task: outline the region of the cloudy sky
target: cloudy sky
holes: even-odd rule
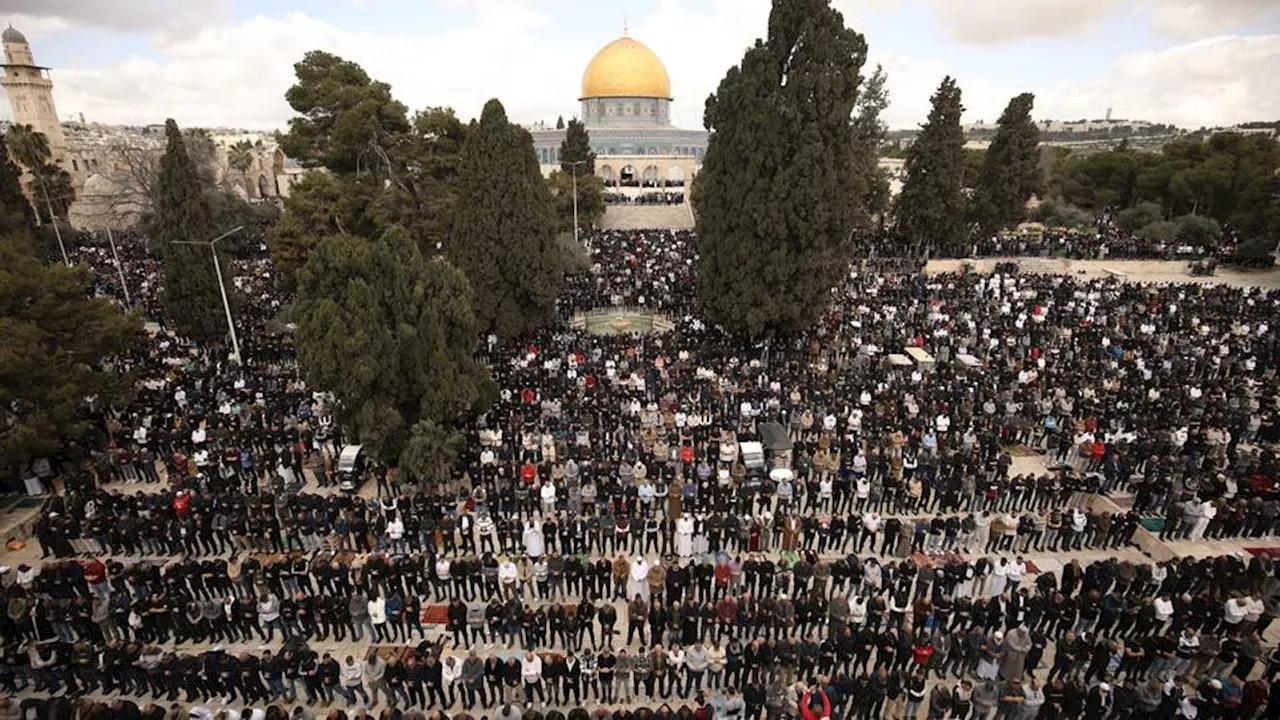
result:
[[[291,113],[282,96],[293,80],[292,66],[308,49],[324,49],[360,63],[372,76],[390,83],[396,96],[412,109],[449,104],[465,117],[474,116],[490,96],[502,99],[513,119],[526,122],[574,115],[582,71],[594,52],[629,27],[631,36],[651,46],[665,62],[672,78],[677,124],[700,128],[703,100],[752,41],[764,32],[770,0],[219,0],[3,0],[0,18],[27,34],[39,63],[54,68],[55,100],[64,119],[83,113],[89,121],[142,124],[174,117],[183,125],[269,129],[283,127]],[[963,90],[967,121],[993,121],[1009,97],[1027,89],[1037,94],[1036,117],[1062,119],[1101,117],[1110,106],[1115,116],[1201,127],[1280,117],[1280,0],[834,0],[849,24],[867,35],[872,62],[886,66],[892,97],[887,119],[892,127],[912,127],[923,121],[931,92],[946,73],[956,75]],[[0,103],[0,117],[9,117],[8,102]]]

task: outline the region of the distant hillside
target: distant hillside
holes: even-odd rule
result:
[[[1039,121],[1042,142],[1046,145],[1104,149],[1114,147],[1124,140],[1132,147],[1153,150],[1176,138],[1202,138],[1218,132],[1238,132],[1244,134],[1267,134],[1280,137],[1280,121],[1252,121],[1230,127],[1204,128],[1189,130],[1166,124],[1135,120],[1082,120],[1067,121],[1045,120]],[[919,128],[888,130],[881,155],[888,157],[900,157],[914,141]],[[964,126],[966,141],[973,144],[969,147],[981,147],[992,140],[997,128],[992,123],[977,122]]]

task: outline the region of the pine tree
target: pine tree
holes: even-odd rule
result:
[[[87,268],[41,263],[32,240],[34,215],[21,190],[18,170],[10,160],[4,141],[0,137],[0,336],[4,339],[0,359],[0,452],[16,463],[56,453],[65,439],[79,436],[91,428],[83,409],[85,398],[96,397],[106,406],[126,401],[135,377],[103,370],[103,360],[124,353],[140,331],[141,322],[107,299],[91,297],[94,282]]]
[[[297,81],[286,93],[286,100],[299,115],[289,121],[289,131],[280,137],[281,150],[309,167],[321,166],[335,172],[371,171],[380,174],[387,170],[387,152],[399,137],[410,130],[406,106],[392,98],[390,85],[372,80],[359,65],[323,51],[316,50],[307,53],[294,67]]]
[[[987,152],[976,184],[973,201],[973,218],[980,233],[991,233],[1017,223],[1025,216],[1025,202],[1038,189],[1040,182],[1039,128],[1031,117],[1035,96],[1029,92],[1013,97],[999,119],[997,131]]]
[[[459,183],[459,207],[453,234],[446,244],[446,255],[465,272],[476,292],[476,313],[482,329],[511,339],[549,320],[563,279],[562,263],[554,238],[554,219],[551,195],[543,178],[529,132],[509,122],[502,104],[495,99],[486,104],[479,120],[471,123],[462,153]]]
[[[857,102],[867,47],[862,34],[847,28],[841,15],[825,0],[774,0],[766,38],[747,51],[739,65],[730,69],[706,104],[705,124],[710,133],[709,146],[693,197],[698,233],[698,293],[709,318],[739,335],[758,338],[801,331],[812,325],[829,304],[830,291],[844,276],[851,258],[854,230],[863,219],[859,206],[870,178],[855,165],[855,133],[850,118]]]
[[[897,232],[917,255],[963,242],[966,220],[962,181],[964,169],[964,137],[960,122],[962,112],[961,91],[952,77],[946,76],[932,99],[932,106],[928,119],[915,141],[907,151],[905,183],[897,205]]]
[[[596,153],[591,149],[589,134],[583,122],[572,118],[565,129],[565,137],[561,145],[559,154],[562,172],[575,174],[580,176],[595,174],[595,167]]]
[[[167,147],[160,161],[157,204],[151,227],[153,248],[164,259],[165,281],[162,299],[166,316],[180,334],[200,342],[212,342],[226,337],[227,329],[221,294],[210,249],[206,243],[215,237],[209,206],[195,165],[187,153],[184,137],[173,119],[166,120]],[[226,260],[222,260],[223,267],[230,267]]]
[[[341,402],[345,424],[376,458],[395,466],[408,449],[415,471],[432,465],[451,446],[451,442],[410,442],[430,428],[450,436],[494,395],[486,368],[474,358],[479,329],[473,308],[473,292],[464,274],[443,259],[424,257],[416,240],[398,227],[375,239],[340,234],[322,238],[299,274],[299,289],[294,311],[298,357],[311,385],[332,390]]]

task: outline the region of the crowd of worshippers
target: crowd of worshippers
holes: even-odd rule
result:
[[[255,552],[310,552],[323,547],[360,552],[388,551],[423,565],[503,554],[537,558],[548,552],[575,559],[584,555],[619,553],[690,556],[704,551],[738,553],[815,551],[820,555],[869,552],[901,558],[916,553],[1020,553],[1119,548],[1130,544],[1141,520],[1137,512],[1114,513],[1080,506],[1081,494],[1094,487],[1061,470],[1041,478],[993,478],[976,492],[960,493],[952,504],[913,481],[887,501],[861,478],[849,498],[836,498],[828,481],[814,494],[796,492],[784,476],[769,495],[744,493],[717,482],[703,487],[689,479],[665,487],[642,477],[633,485],[566,478],[564,490],[552,479],[531,488],[522,484],[491,494],[482,484],[459,497],[438,488],[415,494],[370,500],[347,494],[290,493],[246,495],[232,489],[205,491],[187,480],[175,491],[147,493],[73,489],[48,501],[34,532],[46,557],[125,555],[206,557]],[[1195,535],[1196,525],[1165,524]]]
[[[1059,574],[1035,571],[1022,559],[876,562],[852,556],[829,563],[811,553],[715,563],[705,592],[698,573],[671,559],[651,564],[643,557],[600,560],[606,579],[577,587],[510,567],[506,555],[482,594],[449,583],[443,637],[424,626],[424,583],[441,581],[422,567],[394,569],[402,558],[374,553],[355,562],[321,555],[241,561],[233,578],[225,561],[159,563],[88,560],[17,568],[7,591],[0,687],[10,693],[118,694],[199,703],[335,702],[491,710],[506,703],[560,707],[667,702],[736,703],[742,717],[795,713],[798,687],[820,686],[839,717],[911,717],[924,704],[934,716],[987,717],[991,710],[1015,702],[1014,717],[1082,717],[1130,717],[1184,704],[1247,718],[1271,700],[1271,683],[1280,671],[1280,650],[1267,650],[1260,639],[1275,618],[1280,580],[1267,557],[1224,556],[1149,564],[1114,560],[1068,563]],[[309,641],[346,640],[374,645],[348,657],[309,649]],[[274,641],[278,631],[283,645],[269,650],[229,652],[223,646]],[[194,643],[218,643],[205,653],[183,647]]]
[[[701,638],[705,608],[728,600],[714,595],[722,563],[691,560],[725,548],[729,583],[739,554],[743,584],[758,579],[737,625],[769,636],[763,646],[797,642],[772,614],[789,604],[797,619],[809,600],[796,591],[796,566],[814,571],[802,589],[814,587],[824,564],[835,587],[834,526],[847,544],[879,531],[879,553],[941,552],[969,537],[973,552],[1006,553],[1005,562],[977,558],[940,567],[966,567],[946,608],[947,570],[922,584],[923,562],[857,560],[859,587],[879,570],[882,623],[914,624],[900,636],[916,638],[916,600],[931,603],[922,623],[938,641],[937,606],[959,618],[968,573],[1007,584],[1018,551],[1049,541],[1056,508],[1058,548],[1123,545],[1138,519],[1081,510],[1087,492],[1133,490],[1142,509],[1178,515],[1177,537],[1273,533],[1275,516],[1275,341],[1269,327],[1278,296],[1265,290],[1140,284],[1051,276],[923,274],[890,268],[853,271],[815,331],[790,341],[747,346],[701,318],[694,289],[694,238],[689,232],[619,231],[591,235],[592,271],[570,277],[561,299],[561,321],[510,347],[490,340],[486,353],[502,394],[469,434],[468,450],[454,477],[407,501],[384,475],[377,512],[326,499],[323,510],[285,493],[312,473],[327,484],[332,450],[343,444],[329,401],[302,382],[287,335],[273,331],[274,309],[282,306],[265,255],[249,253],[234,264],[235,285],[262,302],[244,303],[237,317],[246,364],[233,367],[222,349],[199,348],[161,329],[121,362],[143,378],[137,399],[125,408],[92,407],[94,431],[56,460],[69,490],[43,511],[36,538],[61,557],[103,548],[128,554],[191,554],[221,591],[218,552],[287,552],[345,536],[352,551],[386,550],[386,568],[416,554],[435,594],[443,557],[450,576],[444,590],[480,593],[487,581],[485,536],[511,550],[515,526],[531,592],[539,592],[538,568],[566,555],[594,517],[600,557],[613,569],[619,551],[665,553],[664,537],[679,560],[654,564],[669,576],[711,570],[711,598],[698,597],[702,577],[689,579],[697,614],[680,605],[680,637],[690,621]],[[1049,593],[1027,587],[1027,596],[1044,600],[1043,617],[1063,595],[1053,633],[1082,630],[1091,653],[1101,640],[1121,642],[1160,601],[1120,593],[1124,612],[1115,613],[1114,578],[1106,588]],[[97,664],[102,646],[78,620],[95,606],[64,594],[55,605],[21,591],[11,601],[13,632],[80,646]],[[1265,610],[1274,593],[1262,585],[1228,589],[1214,584],[1252,577],[1225,558],[1192,575],[1208,585],[1167,598],[1187,627],[1211,605],[1226,619],[1228,602]],[[573,312],[611,306],[648,307],[673,319],[674,330],[657,337],[597,337],[570,331],[562,321]],[[164,583],[137,614],[131,589],[123,624],[108,598],[101,602],[117,628],[132,633],[131,614],[157,639],[129,634],[125,646],[174,638],[192,602],[169,603],[178,585]],[[765,421],[782,426],[793,446],[778,475],[748,464],[737,442],[755,437]],[[1021,590],[981,605],[988,645],[1009,645],[1008,606],[1023,604]],[[1011,476],[1011,444],[1046,451],[1058,470],[1044,477]],[[239,592],[264,632],[284,634],[284,621],[264,624],[258,609],[291,599],[282,577],[280,592]],[[753,559],[790,583],[791,592],[753,599],[770,586],[746,571]],[[100,483],[169,481],[171,494],[101,492]],[[884,357],[905,347],[926,348],[937,360],[928,366],[885,364]],[[472,514],[474,548],[445,546],[449,519],[457,525]],[[1112,703],[1122,697],[1122,681],[1109,691],[1084,684],[1063,693]],[[829,678],[827,699],[846,711],[864,696]],[[1236,682],[1206,679],[1206,708],[1229,701]],[[801,561],[779,573],[777,557],[750,555],[788,546]],[[132,519],[139,540],[111,534],[116,522]],[[981,675],[971,689],[976,706],[993,686]],[[367,573],[347,569],[348,602]],[[665,576],[659,605],[675,616]],[[849,673],[854,688],[878,673]],[[1179,665],[1154,667],[1171,680]],[[1257,630],[1239,627],[1242,647]],[[652,520],[657,550],[645,547]],[[1109,606],[1115,621],[1097,631]]]
[[[1034,276],[933,276],[871,272],[854,275],[813,337],[782,346],[745,348],[696,318],[688,233],[612,233],[593,238],[598,271],[571,278],[562,302],[569,308],[644,306],[673,316],[676,329],[658,338],[596,337],[552,327],[517,347],[490,352],[502,396],[476,428],[456,484],[493,487],[495,499],[571,471],[597,482],[633,483],[639,465],[658,488],[711,489],[728,473],[728,482],[752,490],[759,480],[731,449],[766,420],[784,424],[793,439],[794,496],[821,497],[830,482],[832,502],[856,498],[859,480],[889,503],[940,500],[946,510],[1028,493],[1044,479],[1013,481],[1004,445],[1040,447],[1108,492],[1136,486],[1144,511],[1191,499],[1217,503],[1220,529],[1271,533],[1278,508],[1269,484],[1275,457],[1266,447],[1280,435],[1268,398],[1278,382],[1269,365],[1275,341],[1267,323],[1276,309],[1275,293],[1219,287],[1147,286],[1116,281]],[[136,401],[126,408],[101,408],[97,433],[73,445],[61,463],[101,481],[156,481],[158,459],[170,480],[186,477],[198,489],[255,491],[298,484],[306,467],[326,481],[342,434],[325,401],[301,381],[286,336],[271,335],[263,325],[246,335],[247,366],[231,369],[223,358],[159,333],[130,361],[145,377]],[[924,347],[938,359],[934,367],[884,365],[882,356],[907,346]],[[962,354],[982,362],[977,372],[956,360]],[[1228,523],[1238,508],[1251,520]],[[982,487],[993,476],[1006,489]]]
[[[685,203],[685,194],[681,192],[645,192],[634,194],[615,192],[607,192],[603,194],[603,200],[606,204],[615,205],[623,204],[632,205],[677,205]]]
[[[968,245],[960,245],[943,252],[940,257],[1061,257],[1090,260],[1123,259],[1184,260],[1228,257],[1234,252],[1235,243],[1229,240],[1205,245],[1186,243],[1174,240],[1158,240],[1123,231],[1113,226],[1106,226],[1100,229],[1081,230],[1046,229],[1024,232],[1014,231],[973,238]]]

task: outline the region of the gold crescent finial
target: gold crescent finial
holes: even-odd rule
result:
[[[624,36],[629,36],[629,20],[624,16],[624,28],[623,32]]]

